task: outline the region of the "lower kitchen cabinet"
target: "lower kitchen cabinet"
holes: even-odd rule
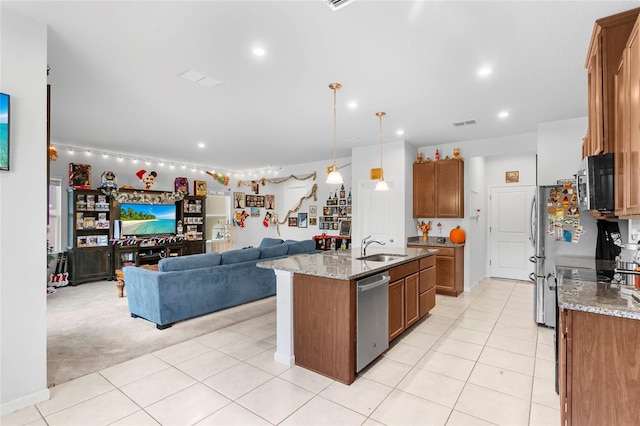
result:
[[[415,245],[407,245],[411,248],[421,248],[425,249],[438,250],[435,256],[436,268],[435,274],[436,290],[436,294],[442,294],[456,297],[464,291],[464,245],[452,247]]]
[[[566,426],[637,425],[640,418],[640,405],[636,402],[640,391],[640,356],[638,350],[640,346],[640,320],[586,312],[560,309],[558,333],[558,357],[561,423]]]
[[[68,250],[68,261],[69,281],[71,285],[75,285],[91,281],[106,280],[111,278],[111,247],[87,247],[76,249],[72,248]]]
[[[393,340],[430,311],[435,305],[435,287],[436,261],[435,256],[430,256],[390,269],[389,302],[389,341]]]

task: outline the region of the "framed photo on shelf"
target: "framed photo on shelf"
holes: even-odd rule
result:
[[[308,226],[308,214],[306,213],[298,213],[298,227],[301,228],[307,228]]]
[[[340,222],[339,235],[342,236],[350,236],[351,234],[351,220],[341,220]]]
[[[194,180],[194,195],[199,196],[206,196],[207,194],[207,181],[198,180]]]

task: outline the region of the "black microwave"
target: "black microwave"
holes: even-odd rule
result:
[[[582,211],[592,210],[613,212],[615,207],[614,202],[614,153],[584,157],[581,168],[576,177],[579,206]]]

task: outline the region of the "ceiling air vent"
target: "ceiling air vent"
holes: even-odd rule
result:
[[[334,11],[335,11],[355,1],[356,0],[324,0],[327,5]]]
[[[457,127],[475,124],[479,123],[478,122],[478,120],[474,118],[475,119],[470,119],[456,122],[452,122],[453,126]]]

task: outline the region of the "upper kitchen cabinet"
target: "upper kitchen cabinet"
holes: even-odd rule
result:
[[[636,216],[640,214],[640,17],[638,17],[632,30],[621,58],[615,79],[616,98],[615,119],[616,130],[615,147],[615,214],[621,217]]]
[[[585,65],[588,75],[588,132],[583,149],[583,155],[587,156],[613,152],[616,132],[614,112],[616,100],[615,77],[621,56],[640,10],[637,8],[597,20],[595,24]]]
[[[413,174],[413,218],[464,218],[464,161],[456,159],[440,160],[414,163]]]

